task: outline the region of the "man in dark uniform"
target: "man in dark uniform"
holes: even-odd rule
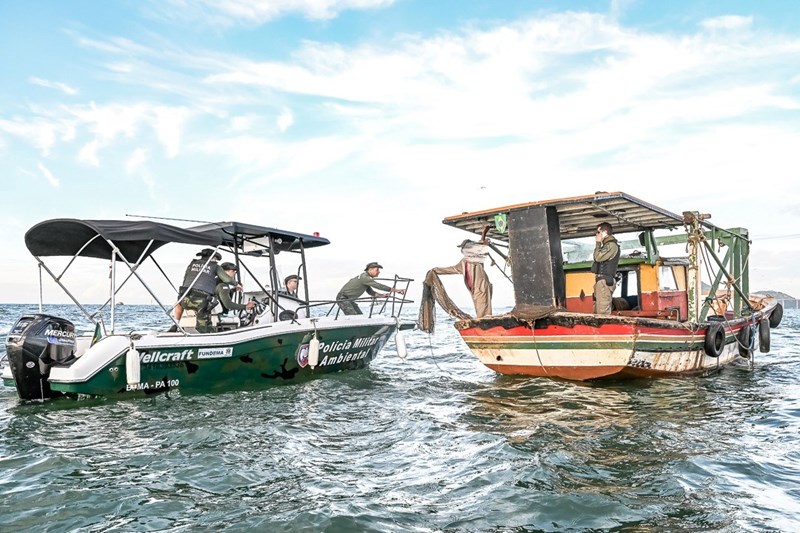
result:
[[[405,289],[395,289],[382,284],[372,279],[379,275],[380,271],[383,267],[376,262],[371,262],[367,264],[364,272],[348,281],[339,292],[336,298],[339,306],[345,315],[363,314],[355,300],[361,296],[365,291],[373,297],[385,297],[392,293],[405,294]],[[376,293],[373,289],[388,291],[387,295]]]
[[[610,315],[612,308],[612,299],[615,283],[615,278],[620,256],[620,248],[617,241],[613,235],[611,224],[604,222],[599,224],[596,230],[596,245],[593,255],[594,261],[590,270],[596,275],[594,289],[595,300],[594,305],[594,313],[601,315]]]
[[[180,319],[185,308],[196,312],[196,328],[198,332],[210,332],[210,313],[211,301],[215,292],[218,278],[228,282],[235,280],[226,274],[217,262],[221,259],[221,254],[207,247],[197,254],[195,259],[187,266],[179,294],[187,293],[176,306],[176,318]]]

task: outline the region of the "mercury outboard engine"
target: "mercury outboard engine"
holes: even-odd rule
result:
[[[16,383],[16,387],[19,397],[24,400],[36,400],[61,396],[59,392],[51,391],[48,380],[51,366],[65,364],[73,361],[76,341],[74,324],[65,319],[43,314],[23,315],[7,335],[6,350],[8,361]]]

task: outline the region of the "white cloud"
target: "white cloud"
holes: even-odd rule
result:
[[[68,95],[72,96],[78,94],[78,90],[66,84],[60,82],[56,82],[37,77],[31,77],[29,80],[31,84],[38,85],[44,87],[58,90]]]
[[[38,149],[45,156],[49,155],[50,151],[56,140],[59,128],[59,124],[53,122],[47,119],[35,117],[16,118],[9,120],[0,119],[0,130],[29,142]]]
[[[91,166],[98,167],[101,165],[97,154],[99,147],[98,141],[94,140],[85,144],[79,153],[78,160]]]
[[[750,16],[726,15],[707,19],[700,22],[702,27],[709,30],[739,30],[749,28],[752,24],[753,18]]]
[[[291,111],[286,108],[280,115],[277,120],[277,125],[280,131],[284,132],[290,127],[294,124],[294,117]]]
[[[40,162],[37,166],[40,171],[47,180],[50,185],[55,188],[60,187],[60,183],[58,179],[53,175],[51,171]]]
[[[141,170],[145,164],[147,160],[147,153],[145,149],[139,148],[133,151],[131,156],[128,160],[126,164],[126,171],[130,174],[134,174]]]
[[[157,106],[153,110],[156,133],[159,139],[165,147],[168,157],[173,158],[177,155],[179,150],[184,126],[191,114],[187,108],[181,107],[173,107]]]
[[[261,24],[289,14],[297,13],[308,19],[325,20],[335,18],[343,11],[382,8],[392,5],[395,0],[172,0],[160,1],[150,3],[150,9],[154,16],[177,20],[204,20],[207,24],[226,26],[234,24]]]

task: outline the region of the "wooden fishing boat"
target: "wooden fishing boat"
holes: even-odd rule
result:
[[[398,320],[404,301],[389,297],[378,305],[373,298],[368,315],[340,316],[334,301],[309,300],[305,250],[329,244],[327,238],[235,222],[220,222],[187,229],[150,221],[110,221],[59,219],[39,223],[26,233],[25,244],[37,260],[41,271],[48,273],[95,326],[95,334],[77,335],[72,321],[46,313],[40,300],[40,312],[20,317],[6,337],[7,365],[3,371],[3,382],[15,387],[22,400],[41,400],[65,395],[128,398],[173,390],[183,393],[207,393],[259,388],[279,383],[290,383],[330,373],[365,368],[394,334],[401,357],[406,355],[400,330],[413,328],[413,323]],[[179,322],[173,315],[174,303],[164,304],[140,273],[142,264],[150,259],[167,278],[153,254],[165,244],[209,246],[205,267],[219,250],[231,253],[240,272],[246,269],[256,286],[243,299],[253,299],[254,309],[231,315],[218,306],[211,314],[211,330],[201,333],[195,328],[197,317],[186,311]],[[162,330],[120,331],[116,323],[116,294],[129,279],[137,279],[165,313],[165,326]],[[78,301],[63,283],[63,276],[76,260],[109,260],[110,284],[109,299],[92,313]],[[304,281],[303,297],[290,296],[281,289],[275,257],[279,253],[298,254],[298,271]],[[63,272],[56,274],[44,261],[56,256],[71,258]],[[170,297],[170,302],[179,302],[192,288],[197,278]],[[406,288],[411,280],[395,277],[393,287]],[[245,262],[267,260],[266,268],[256,269]],[[118,284],[118,269],[126,267],[130,274]],[[103,320],[110,312],[110,328]]]
[[[458,320],[455,325],[466,344],[484,365],[499,373],[581,380],[702,375],[713,373],[739,358],[752,360],[755,350],[770,351],[770,329],[779,326],[783,308],[774,298],[749,295],[749,236],[746,228],[721,229],[708,222],[710,215],[687,211],[679,215],[618,191],[520,204],[448,217],[442,222],[484,237],[494,251],[510,265],[516,307],[508,314]],[[600,222],[610,222],[623,250],[616,276],[615,306],[610,315],[593,315],[593,289],[596,275],[591,272],[592,262],[578,259],[575,252],[590,250],[595,246],[580,243],[580,238],[593,236]],[[665,257],[659,251],[680,243],[685,257]],[[633,241],[622,241],[627,234]]]

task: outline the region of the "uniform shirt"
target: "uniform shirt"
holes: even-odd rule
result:
[[[247,305],[232,301],[230,293],[233,288],[236,287],[223,283],[217,284],[215,292],[217,297],[225,309],[237,311],[245,309]]]
[[[362,272],[359,276],[353,278],[346,283],[339,292],[340,295],[349,299],[358,299],[365,291],[372,296],[376,295],[373,289],[377,289],[390,292],[391,288],[376,281],[366,272]]]
[[[593,255],[594,261],[600,263],[611,260],[617,253],[619,249],[616,239],[612,236],[608,236],[600,242],[596,242],[596,246]]]

